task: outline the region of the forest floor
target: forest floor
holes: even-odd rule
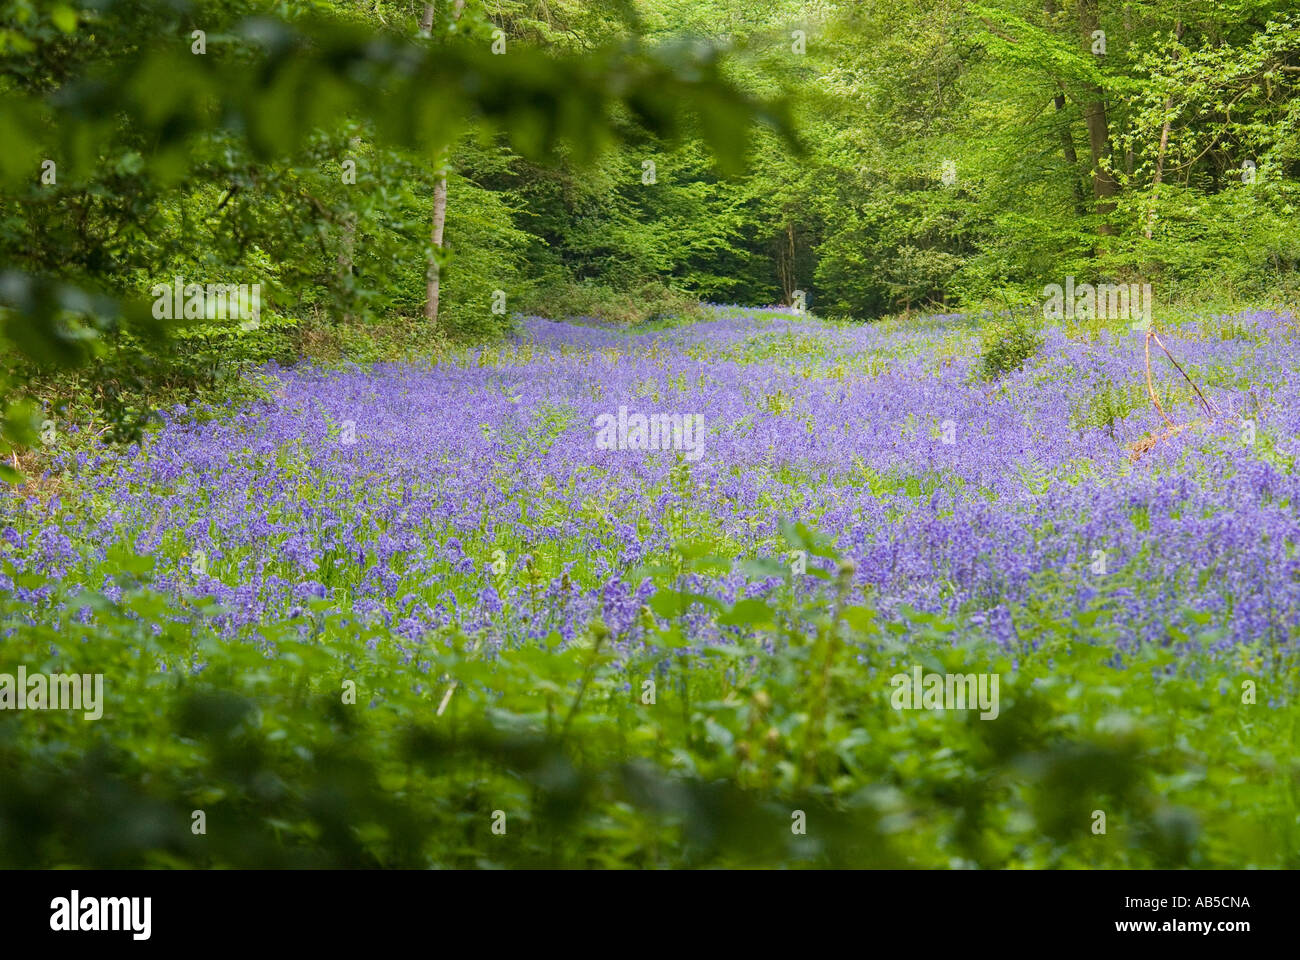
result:
[[[44,664],[104,672],[106,707],[96,732],[136,752],[111,773],[120,798],[187,811],[201,799],[289,861],[411,863],[1294,866],[1300,847],[1295,639],[1300,618],[1300,384],[1296,317],[1279,311],[1160,317],[1148,373],[1147,336],[1125,323],[1083,320],[1047,326],[1024,362],[989,380],[978,318],[946,314],[849,327],[783,311],[717,308],[706,321],[645,331],[530,319],[507,344],[459,351],[437,363],[263,370],[266,399],[211,419],[173,408],[142,447],[105,451],[72,432],[51,464],[59,495],[6,502],[0,528],[3,631]],[[178,827],[95,862],[241,862],[246,853],[199,842]],[[335,837],[311,764],[328,745],[354,775],[353,814]],[[70,722],[21,735],[8,746],[52,763],[66,749],[89,751],[95,738]],[[227,747],[256,742],[261,770],[232,769]],[[84,861],[52,827],[43,856]],[[392,826],[418,805],[424,826]],[[257,775],[273,776],[283,789],[259,793]]]

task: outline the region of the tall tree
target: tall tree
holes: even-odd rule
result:
[[[1171,123],[1171,114],[1173,102],[1172,90],[1165,98],[1163,110],[1164,114],[1152,182],[1152,193],[1157,192],[1163,179],[1164,165],[1169,139]],[[1145,230],[1145,238],[1151,239],[1153,230],[1154,208],[1148,214]],[[1176,23],[1175,34],[1178,41],[1182,39],[1184,28],[1181,20]],[[1171,55],[1171,59],[1176,61],[1178,56],[1176,49]]]
[[[1085,200],[1078,169],[1079,163],[1069,116],[1067,112],[1067,102],[1064,83],[1059,79],[1055,80],[1056,90],[1053,100],[1054,109],[1058,122],[1057,128],[1062,150],[1070,175],[1076,210],[1081,213],[1086,212]],[[1056,0],[1046,0],[1045,12],[1049,28],[1058,15],[1058,5]]]
[[[428,265],[426,295],[425,316],[432,323],[437,323],[440,289],[440,265],[439,258],[443,245],[447,200],[447,167],[450,161],[448,148],[443,148],[439,155],[435,174],[437,178],[435,185],[432,216],[431,239],[434,251]],[[424,34],[431,33],[435,10],[433,3],[426,3],[421,27]],[[453,28],[461,16],[465,0],[454,0],[451,15]]]
[[[1091,85],[1084,106],[1084,116],[1089,138],[1094,196],[1097,202],[1096,211],[1104,217],[1114,212],[1116,205],[1113,199],[1119,192],[1119,184],[1110,168],[1109,132],[1105,90],[1099,85]],[[1099,0],[1079,0],[1078,14],[1085,49],[1092,52],[1100,27]],[[1114,235],[1115,226],[1103,219],[1097,230],[1101,235]]]

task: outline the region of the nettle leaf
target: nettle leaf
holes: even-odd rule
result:
[[[696,603],[718,610],[724,609],[724,605],[714,597],[694,592],[660,589],[650,598],[649,606],[657,614],[664,617],[676,617]]]
[[[746,598],[735,603],[718,618],[719,625],[732,626],[746,626],[769,625],[774,624],[775,620],[774,612],[764,600],[756,598]]]

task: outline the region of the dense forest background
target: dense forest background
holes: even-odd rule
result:
[[[696,302],[805,305],[819,315],[864,321],[901,311],[1027,304],[1064,277],[1151,283],[1157,303],[1290,298],[1300,246],[1294,226],[1300,153],[1300,17],[1287,0],[1104,2],[1100,0],[849,0],[470,0],[285,3],[6,0],[0,7],[1,226],[8,443],[31,442],[33,401],[69,393],[35,388],[74,369],[77,391],[108,411],[113,432],[131,436],[148,412],[140,397],[168,387],[214,386],[232,362],[302,357],[373,359],[453,341],[499,338],[519,313],[641,321],[688,312]],[[158,324],[149,312],[149,289],[179,276],[189,283],[262,283],[265,299],[257,328],[209,318]]]

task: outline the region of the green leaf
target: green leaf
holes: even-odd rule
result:
[[[61,4],[54,7],[51,13],[51,20],[58,29],[65,34],[69,34],[75,31],[79,17],[74,9]]]
[[[766,602],[758,598],[746,598],[737,602],[718,619],[719,625],[728,626],[750,626],[774,624],[774,613]]]

